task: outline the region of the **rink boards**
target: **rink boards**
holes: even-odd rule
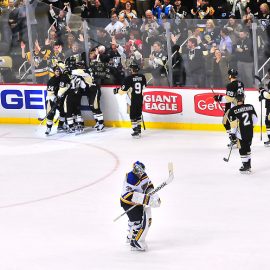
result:
[[[180,88],[148,87],[144,92],[143,118],[147,128],[177,129],[196,130],[224,130],[222,123],[223,108],[213,98],[213,93],[211,89]],[[40,85],[20,85],[10,84],[8,85],[0,85],[0,123],[7,124],[39,124],[38,117],[44,117],[46,114],[45,106],[46,94],[46,86]],[[113,95],[113,86],[102,87],[101,106],[104,116],[106,126],[119,127],[130,127],[129,115],[127,113],[127,104],[129,100],[126,95]],[[261,105],[258,99],[258,92],[254,89],[246,89],[246,103],[250,103],[254,106],[259,118],[260,119]],[[82,114],[87,124],[93,124],[93,119],[92,114],[89,110],[86,97],[82,97]],[[225,94],[225,89],[213,89],[215,94]],[[255,129],[257,132],[260,128],[260,120]],[[262,115],[264,116],[265,110],[263,102]]]

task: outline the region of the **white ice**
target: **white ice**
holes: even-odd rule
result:
[[[265,148],[259,138],[259,134],[255,134],[252,147],[252,175],[241,175],[238,170],[241,165],[238,149],[234,149],[229,162],[224,162],[222,158],[228,156],[229,150],[226,146],[228,139],[225,132],[172,131],[168,130],[146,130],[140,140],[130,138],[130,129],[107,128],[105,132],[98,134],[89,127],[84,134],[79,136],[56,134],[48,137],[44,135],[45,127],[0,125],[0,270],[127,270],[151,269],[200,270],[270,270],[270,162],[270,148]],[[112,220],[124,211],[120,207],[119,199],[125,174],[137,160],[145,163],[149,177],[156,186],[168,177],[167,164],[170,160],[174,163],[175,175],[174,181],[159,192],[162,202],[161,207],[152,210],[153,222],[146,240],[150,249],[146,252],[133,252],[125,242],[127,225],[127,216],[123,217],[116,222]]]

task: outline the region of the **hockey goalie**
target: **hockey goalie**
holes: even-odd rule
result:
[[[161,202],[159,197],[157,193],[152,195],[150,194],[154,189],[154,187],[147,175],[145,171],[145,165],[138,161],[133,164],[133,170],[126,174],[126,175],[120,200],[121,200],[121,205],[125,211],[129,219],[128,224],[128,229],[127,242],[130,243],[131,249],[132,250],[144,251],[147,250],[147,246],[145,242],[145,239],[152,221],[151,212],[151,207],[159,207]]]

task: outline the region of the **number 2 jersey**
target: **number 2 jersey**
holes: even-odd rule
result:
[[[253,129],[254,125],[257,121],[257,115],[253,106],[254,105],[248,104],[240,104],[242,105],[237,105],[231,109],[230,110],[228,116],[231,122],[231,126],[236,130],[236,134],[239,139],[244,140],[251,141],[253,137]]]

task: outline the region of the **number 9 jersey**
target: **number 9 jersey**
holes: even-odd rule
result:
[[[146,79],[144,75],[142,74],[132,74],[125,78],[124,82],[119,92],[121,95],[121,91],[126,92],[128,91],[128,94],[131,100],[131,104],[136,105],[142,105],[143,99],[143,91],[146,86]]]

